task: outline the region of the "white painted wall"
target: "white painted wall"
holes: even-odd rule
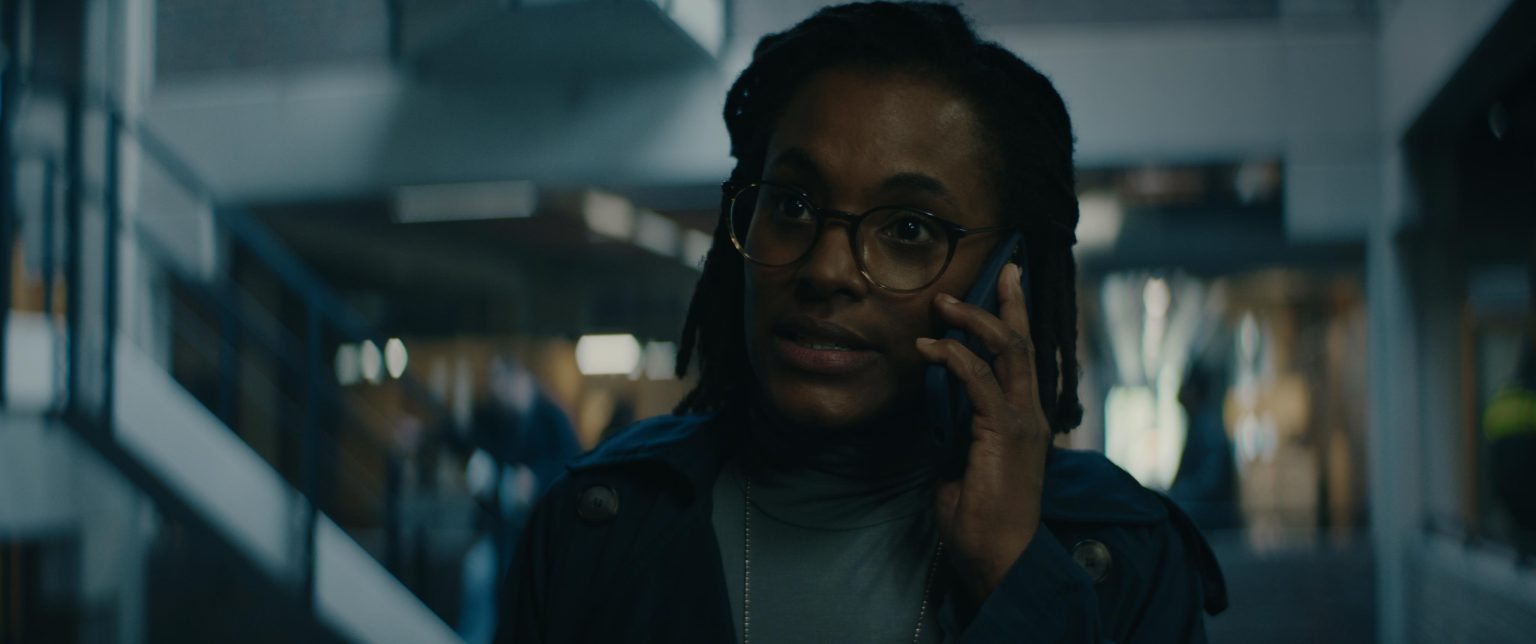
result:
[[[1416,299],[1406,263],[1413,261],[1396,242],[1399,231],[1418,216],[1411,186],[1405,171],[1402,141],[1408,129],[1509,5],[1509,0],[1400,0],[1382,5],[1379,38],[1379,138],[1380,206],[1370,224],[1367,257],[1367,297],[1370,322],[1369,371],[1369,480],[1373,542],[1377,557],[1378,637],[1388,644],[1413,641],[1416,634],[1412,600],[1415,590],[1410,558],[1439,551],[1423,546],[1424,490],[1436,486],[1452,486],[1454,481],[1437,480],[1425,469],[1425,432],[1440,430],[1440,425],[1423,418],[1421,401],[1437,392],[1427,389],[1420,372],[1424,360],[1436,359],[1433,354],[1421,356],[1424,329],[1418,328],[1414,307],[1425,303]]]
[[[1278,156],[1283,152],[1285,128],[1283,63],[1285,48],[1280,27],[1274,24],[1232,25],[1160,25],[1132,24],[1042,28],[1010,27],[984,30],[984,35],[1009,48],[1050,77],[1067,102],[1078,138],[1079,161],[1086,165],[1137,163],[1172,160],[1206,160]]]
[[[1382,87],[1382,131],[1390,137],[1403,134],[1510,4],[1512,0],[1398,0],[1381,15]]]
[[[1282,159],[1285,165],[1287,234],[1298,241],[1361,239],[1379,198],[1376,164],[1376,36],[1369,27],[1266,23],[1242,25],[1089,26],[1069,29],[1016,28],[988,30],[988,35],[1016,52],[1050,76],[1067,101],[1079,140],[1079,163],[1085,166],[1190,161],[1229,161],[1251,159]]]

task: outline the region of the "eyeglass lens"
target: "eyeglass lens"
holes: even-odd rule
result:
[[[921,212],[894,207],[875,209],[860,217],[856,233],[858,262],[871,279],[883,286],[896,289],[918,288],[927,285],[943,271],[950,246],[948,230],[931,216]],[[776,186],[749,186],[737,194],[732,204],[730,225],[733,241],[749,259],[764,265],[781,266],[798,261],[810,251],[816,242],[819,230],[817,209],[801,192]]]

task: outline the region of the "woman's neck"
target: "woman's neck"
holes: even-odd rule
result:
[[[786,471],[809,469],[852,478],[880,479],[908,475],[922,475],[932,469],[931,454],[926,435],[912,425],[892,418],[866,423],[856,427],[829,429],[791,422],[766,408],[757,407],[742,425],[741,456],[744,465],[751,469]]]
[[[924,436],[899,423],[886,424],[887,432],[874,424],[862,431],[836,431],[785,422],[768,413],[751,413],[737,426],[742,430],[732,475],[751,480],[753,508],[778,521],[810,529],[841,530],[872,526],[930,511],[936,474]]]

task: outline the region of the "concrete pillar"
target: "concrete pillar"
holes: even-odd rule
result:
[[[1386,644],[1406,643],[1410,620],[1407,554],[1418,531],[1416,519],[1419,515],[1418,451],[1420,427],[1416,413],[1414,372],[1419,368],[1415,348],[1415,331],[1406,258],[1395,238],[1398,229],[1384,211],[1370,227],[1367,248],[1366,283],[1368,318],[1368,374],[1369,390],[1368,451],[1370,522],[1376,561],[1378,640]],[[1389,175],[1397,171],[1389,168],[1383,172]]]

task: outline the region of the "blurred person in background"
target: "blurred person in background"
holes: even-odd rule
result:
[[[1225,397],[1218,378],[1205,367],[1197,365],[1191,369],[1178,393],[1179,402],[1186,412],[1188,432],[1178,471],[1169,490],[1169,496],[1188,512],[1197,525],[1205,531],[1240,528],[1237,510],[1237,481],[1232,444],[1223,421],[1222,402]]]
[[[490,363],[488,399],[473,412],[471,430],[482,449],[473,456],[467,477],[478,501],[492,509],[490,514],[478,514],[474,529],[480,537],[464,556],[458,631],[467,644],[490,642],[496,630],[497,584],[508,568],[533,505],[556,480],[565,463],[581,451],[572,426],[564,411],[539,388],[532,374],[511,359],[498,357]]]
[[[641,421],[582,457],[538,505],[506,581],[500,642],[1104,641],[1204,642],[1203,610],[1220,611],[1226,595],[1215,559],[1188,517],[1098,454],[1052,449],[1051,437],[1078,425],[1074,235],[1077,219],[1071,126],[1062,100],[1045,76],[1004,49],[980,40],[954,6],[925,3],[872,3],[827,8],[786,32],[765,37],[727,96],[724,112],[737,164],[723,190],[721,217],[685,325],[679,373],[697,356],[699,383],[670,416]],[[954,479],[940,474],[924,407],[923,373],[939,363],[962,381],[975,409],[967,462]],[[1016,265],[1003,269],[999,315],[957,301],[979,277],[981,264],[1011,229],[1024,232],[1031,295],[1028,313]],[[991,365],[955,340],[937,339],[948,326],[965,329],[998,356]]]

